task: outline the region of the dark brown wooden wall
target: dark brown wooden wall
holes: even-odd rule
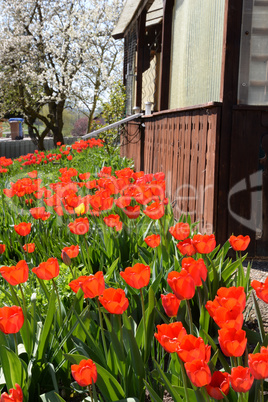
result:
[[[229,201],[228,212],[228,228],[229,234],[235,234],[250,235],[251,241],[248,251],[250,256],[268,256],[268,159],[268,113],[267,108],[259,106],[243,106],[241,105],[233,108],[233,118],[231,148],[230,163],[230,188],[228,197]]]
[[[121,155],[134,158],[136,171],[142,169],[147,173],[155,173],[162,170],[166,175],[166,185],[167,195],[173,203],[175,216],[179,218],[181,214],[190,214],[192,221],[199,221],[199,231],[211,233],[215,230],[215,208],[217,201],[217,187],[216,178],[218,155],[219,132],[221,113],[221,105],[210,104],[200,107],[190,108],[173,111],[156,113],[151,116],[142,118],[144,125],[144,132],[140,132],[139,136],[135,135],[137,124],[129,123],[127,127],[129,143],[121,148]]]

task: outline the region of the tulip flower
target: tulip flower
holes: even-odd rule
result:
[[[136,205],[134,206],[127,206],[124,210],[125,213],[129,219],[137,219],[139,217],[140,213],[140,205]]]
[[[103,218],[103,219],[105,223],[108,227],[115,227],[119,224],[120,218],[120,216],[118,215],[114,215],[112,214],[108,216]]]
[[[165,211],[164,209],[164,205],[158,201],[155,202],[147,206],[145,210],[143,211],[145,215],[146,215],[150,218],[155,220],[159,219],[163,216]]]
[[[190,227],[188,223],[178,222],[176,225],[169,228],[169,231],[173,237],[177,240],[185,240],[190,234]]]
[[[4,253],[6,249],[6,245],[1,243],[0,246],[0,255]]]
[[[192,255],[196,254],[197,251],[193,244],[192,239],[189,238],[182,241],[181,241],[176,245],[182,255],[192,256]]]
[[[82,276],[78,277],[79,278],[73,280],[68,284],[70,288],[75,292],[73,293],[77,293],[81,287],[82,283],[88,279],[90,277],[88,276]],[[86,297],[84,293],[84,298]]]
[[[202,286],[202,280],[206,282],[207,274],[207,269],[205,264],[202,258],[195,260],[191,257],[189,257],[183,259],[181,265],[182,263],[182,268],[186,270],[192,277],[194,279],[195,285],[196,286]]]
[[[195,292],[195,284],[193,279],[191,275],[184,269],[180,270],[182,272],[172,271],[168,274],[167,281],[172,290],[176,297],[180,300],[190,299],[194,296]]]
[[[82,218],[78,218],[73,222],[69,223],[68,226],[72,234],[73,233],[78,235],[82,235],[88,232],[89,230],[89,222],[87,217],[84,218],[80,217]]]
[[[46,212],[45,207],[35,207],[37,208],[32,208],[31,207],[30,212],[34,219],[40,219],[44,221],[48,219],[49,218],[51,214],[48,212]]]
[[[121,289],[120,289],[109,288],[104,290],[103,294],[99,297],[99,301],[108,312],[112,314],[123,314],[124,311],[127,310],[128,306],[129,306],[129,302],[125,295],[125,292]]]
[[[15,388],[13,388],[9,389],[9,395],[5,392],[1,395],[1,399],[0,402],[23,402],[23,393],[21,387],[20,388],[19,384],[15,383]]]
[[[264,283],[256,280],[252,281],[251,284],[252,287],[256,292],[257,297],[266,303],[268,303],[268,277],[267,277]]]
[[[73,377],[78,384],[83,387],[87,386],[92,384],[92,381],[94,384],[97,380],[97,369],[95,363],[90,359],[86,360],[81,360],[79,364],[75,364],[71,365],[71,372]]]
[[[216,242],[215,237],[212,233],[212,235],[202,235],[198,234],[193,236],[193,244],[198,253],[203,254],[207,254],[212,252],[216,246]]]
[[[268,378],[268,347],[261,347],[261,349],[260,353],[253,354],[249,354],[248,356],[248,360],[249,368],[254,377],[254,378],[259,380]]]
[[[10,307],[5,306],[1,308],[0,309],[0,329],[3,333],[7,334],[11,334],[19,332],[24,322],[24,317],[22,308],[18,306],[14,306]]]
[[[229,376],[230,382],[232,387],[235,392],[240,392],[245,393],[249,391],[254,381],[254,378],[250,371],[251,370],[247,367],[237,366],[238,367],[233,367],[231,371],[231,375]]]
[[[166,295],[161,294],[162,304],[166,314],[170,317],[178,316],[177,315],[180,304],[181,301],[172,293],[169,293]]]
[[[4,279],[13,286],[26,282],[28,279],[29,269],[27,264],[25,260],[21,260],[14,266],[9,267],[7,266],[3,266],[0,268],[0,272]]]
[[[219,335],[219,338],[218,338],[221,349],[225,356],[229,356],[227,357],[233,356],[237,357],[242,356],[245,350],[247,343],[246,332],[243,330],[237,330],[233,328],[224,328],[218,331]]]
[[[80,173],[79,176],[80,180],[88,180],[90,177],[90,172],[85,172],[87,173]]]
[[[205,345],[204,340],[200,337],[196,337],[192,335],[185,335],[181,341],[176,351],[178,355],[183,362],[190,362],[194,360],[202,360],[207,363],[209,362],[211,353],[211,346]]]
[[[228,373],[223,372],[219,371],[215,371],[212,376],[211,381],[207,386],[206,384],[206,389],[209,395],[213,398],[217,400],[220,400],[224,398],[224,394],[226,396],[229,392],[230,388],[229,377]]]
[[[245,308],[246,304],[246,295],[243,286],[236,287],[234,286],[229,288],[223,287],[219,288],[217,292],[217,296],[215,298],[219,303],[221,305],[227,308],[232,309],[234,305],[235,306],[240,305],[240,309],[241,313]]]
[[[210,383],[211,379],[211,373],[209,367],[207,363],[201,360],[193,360],[195,361],[185,363],[185,366],[186,372],[190,380],[193,384],[194,386],[198,387],[202,387]]]
[[[80,286],[85,295],[85,298],[93,298],[102,295],[105,288],[105,284],[104,279],[103,272],[99,271],[94,275],[91,275],[81,282]]]
[[[247,236],[238,235],[240,236],[231,236],[229,239],[230,244],[232,248],[236,251],[245,251],[247,248],[250,242],[250,238],[247,234]]]
[[[160,235],[153,234],[149,236],[147,236],[144,240],[145,242],[149,247],[154,248],[158,247],[160,244],[161,239]]]
[[[174,353],[177,349],[184,336],[187,334],[186,330],[181,322],[173,322],[175,323],[157,325],[157,330],[158,332],[154,334],[155,337],[161,345],[165,350],[166,352],[170,353]]]
[[[79,252],[79,245],[72,245],[68,247],[65,247],[62,249],[62,253],[65,252],[69,257],[70,258],[74,258],[78,256]],[[61,255],[62,258],[62,254]]]
[[[28,243],[24,245],[23,244],[23,248],[25,252],[29,253],[33,253],[35,250],[35,243]]]
[[[17,225],[14,225],[14,230],[21,236],[25,236],[29,234],[31,230],[31,223],[22,222]]]
[[[134,288],[139,289],[148,285],[150,278],[150,267],[140,263],[136,263],[133,267],[127,267],[124,271],[120,272],[120,276],[125,280],[128,285]]]
[[[41,262],[38,267],[33,268],[32,271],[36,274],[39,279],[45,280],[49,280],[54,278],[58,276],[59,274],[59,264],[56,258],[50,258],[45,262]]]

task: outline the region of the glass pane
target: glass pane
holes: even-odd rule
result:
[[[172,39],[171,64],[170,108],[176,108],[195,105],[220,100],[221,69],[222,59],[224,14],[225,4],[225,0],[184,0],[175,0],[174,11]]]
[[[268,1],[262,0],[244,0],[243,9],[243,18],[241,36],[240,65],[239,74],[238,103],[242,104],[259,105],[268,105]]]

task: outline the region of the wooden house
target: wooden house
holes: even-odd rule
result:
[[[215,233],[217,242],[223,244],[231,234],[249,234],[251,238],[249,252],[251,256],[268,256],[268,169],[267,164],[268,142],[268,0],[127,0],[124,8],[113,34],[116,39],[124,38],[124,78],[127,91],[127,114],[132,114],[135,106],[144,110],[146,102],[152,102],[152,113],[128,123],[121,148],[122,155],[133,158],[137,170],[152,172],[162,171],[166,173],[167,192],[174,206],[175,215],[190,214],[193,221],[199,221],[199,232]]]

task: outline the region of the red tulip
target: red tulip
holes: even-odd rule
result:
[[[134,288],[139,289],[148,285],[150,278],[150,267],[140,263],[136,263],[133,267],[127,267],[124,271],[120,272],[120,276],[125,280],[128,285]]]
[[[23,244],[23,248],[25,252],[30,253],[34,252],[35,250],[35,243],[28,243],[24,245]]]
[[[204,340],[200,337],[196,338],[195,336],[191,335],[185,335],[181,341],[176,351],[178,355],[183,362],[190,362],[194,360],[202,360],[208,363],[210,359],[211,351],[211,346],[205,345]]]
[[[246,304],[246,296],[243,285],[238,287],[232,286],[234,287],[227,288],[223,287],[219,288],[217,292],[217,296],[215,298],[219,303],[221,305],[227,308],[232,309],[234,305],[235,306],[240,305],[240,309],[241,313],[245,308]]]
[[[166,352],[170,353],[174,353],[177,349],[184,336],[187,334],[186,331],[181,322],[176,322],[174,323],[157,325],[157,329],[158,333],[155,333],[154,336],[165,350]]]
[[[88,276],[81,276],[76,279],[72,281],[68,284],[71,289],[76,293],[78,292],[81,287],[82,283],[88,279]],[[84,293],[84,297],[85,299],[85,295]]]
[[[172,290],[175,295],[179,300],[190,299],[194,296],[195,292],[195,284],[193,279],[191,275],[184,269],[180,270],[182,272],[172,271],[168,274],[167,281]]]
[[[120,220],[120,216],[118,215],[114,215],[112,214],[108,216],[103,218],[104,221],[107,226],[111,227],[115,227],[119,224]]]
[[[1,308],[0,309],[0,330],[6,334],[8,334],[17,333],[21,328],[24,322],[24,317],[23,313],[22,308],[18,306],[14,306],[10,307],[5,306]]]
[[[192,239],[189,238],[182,241],[181,241],[176,245],[182,255],[192,256],[192,255],[196,254],[197,250],[195,248],[193,244]]]
[[[248,360],[249,368],[255,379],[264,379],[268,378],[268,347],[261,347],[261,349],[260,353],[253,354],[249,354],[248,356]]]
[[[169,231],[173,237],[177,240],[185,240],[190,234],[190,227],[188,223],[179,222],[174,226],[169,228]]]
[[[33,171],[27,173],[30,178],[36,178],[38,174],[38,171],[37,170],[33,170]]]
[[[21,388],[16,382],[15,384],[15,388],[13,388],[9,389],[9,395],[5,392],[1,395],[1,399],[0,402],[23,402],[23,393]]]
[[[221,349],[224,354],[229,357],[232,356],[238,357],[243,355],[244,352],[247,344],[246,332],[243,330],[237,330],[233,328],[224,328],[218,331],[219,334],[219,338],[218,338]]]
[[[259,281],[255,280],[251,282],[251,285],[256,292],[256,294],[258,297],[258,298],[262,300],[266,303],[268,303],[268,277],[267,277],[264,283]]]
[[[166,314],[170,317],[178,316],[177,315],[180,303],[180,301],[173,293],[169,293],[166,295],[161,294],[162,304]]]
[[[231,236],[229,239],[230,244],[232,248],[236,251],[242,251],[246,250],[250,242],[250,238],[247,234],[247,236],[238,235],[240,236]]]
[[[161,239],[160,235],[153,234],[151,235],[146,237],[144,240],[149,247],[154,248],[158,247],[160,244]]]
[[[205,254],[211,253],[214,249],[216,246],[216,242],[215,237],[212,233],[212,235],[202,235],[198,234],[200,235],[194,235],[193,240],[193,244],[196,249],[198,253]]]
[[[1,243],[0,244],[0,255],[4,253],[6,249],[6,245]]]
[[[144,212],[149,218],[156,220],[161,218],[164,214],[164,205],[158,201],[155,202],[147,206]]]
[[[189,258],[184,258],[182,261],[182,268],[186,270],[193,278],[195,283],[195,286],[202,286],[202,280],[206,282],[207,274],[207,269],[205,264],[202,258],[198,259],[197,261],[192,258],[193,257],[187,257]]]
[[[238,367],[233,367],[231,371],[231,375],[229,376],[230,382],[232,387],[235,392],[241,392],[245,393],[249,391],[254,381],[254,378],[250,371],[251,370],[247,367],[237,366]]]
[[[124,210],[125,213],[129,219],[137,219],[139,217],[140,213],[140,205],[136,205],[134,206],[127,206]]]
[[[31,230],[31,223],[21,222],[20,224],[16,225],[14,225],[14,228],[17,233],[21,236],[25,236],[29,234]]]
[[[109,288],[104,290],[103,294],[99,297],[99,301],[108,312],[112,314],[123,314],[124,311],[127,310],[128,306],[129,306],[129,302],[125,295],[125,292],[121,289],[120,289]]]
[[[91,384],[96,382],[97,380],[97,369],[95,363],[90,359],[86,360],[81,360],[79,364],[75,364],[71,365],[71,372],[73,377],[78,384],[83,387],[86,386],[91,385]]]
[[[83,173],[79,174],[80,181],[81,180],[88,180],[90,177],[90,172],[85,172],[87,173]]]
[[[195,361],[185,363],[185,366],[186,372],[190,380],[193,384],[195,386],[199,388],[204,386],[210,383],[211,379],[211,373],[208,365],[206,362],[199,360],[193,360]]]
[[[91,275],[81,282],[80,286],[83,292],[84,292],[85,298],[93,298],[102,295],[104,291],[105,287],[103,272],[99,271],[94,275]]]
[[[81,218],[77,218],[74,222],[69,223],[68,226],[72,234],[73,233],[78,235],[82,235],[88,232],[89,230],[89,222],[87,217],[83,218],[82,216]]]
[[[228,373],[219,371],[215,371],[212,376],[211,381],[207,386],[206,384],[206,389],[209,395],[213,398],[217,400],[220,400],[224,398],[224,395],[226,395],[229,393],[230,387],[229,381],[229,377]]]
[[[51,214],[48,212],[46,212],[45,207],[35,207],[37,208],[32,208],[31,207],[30,212],[34,219],[40,219],[44,221],[48,219],[49,218]]]
[[[43,280],[49,280],[58,276],[59,274],[59,266],[58,262],[56,258],[50,258],[45,262],[41,262],[38,267],[33,268],[32,271],[33,272],[37,275],[37,277]]]
[[[62,253],[64,252],[70,257],[68,258],[74,258],[78,256],[79,252],[79,245],[72,245],[68,247],[64,247],[62,250]],[[61,253],[61,257],[62,255]]]
[[[5,280],[13,286],[26,282],[28,279],[29,269],[27,264],[25,260],[21,260],[14,266],[9,267],[7,266],[3,266],[0,268],[0,272]]]

